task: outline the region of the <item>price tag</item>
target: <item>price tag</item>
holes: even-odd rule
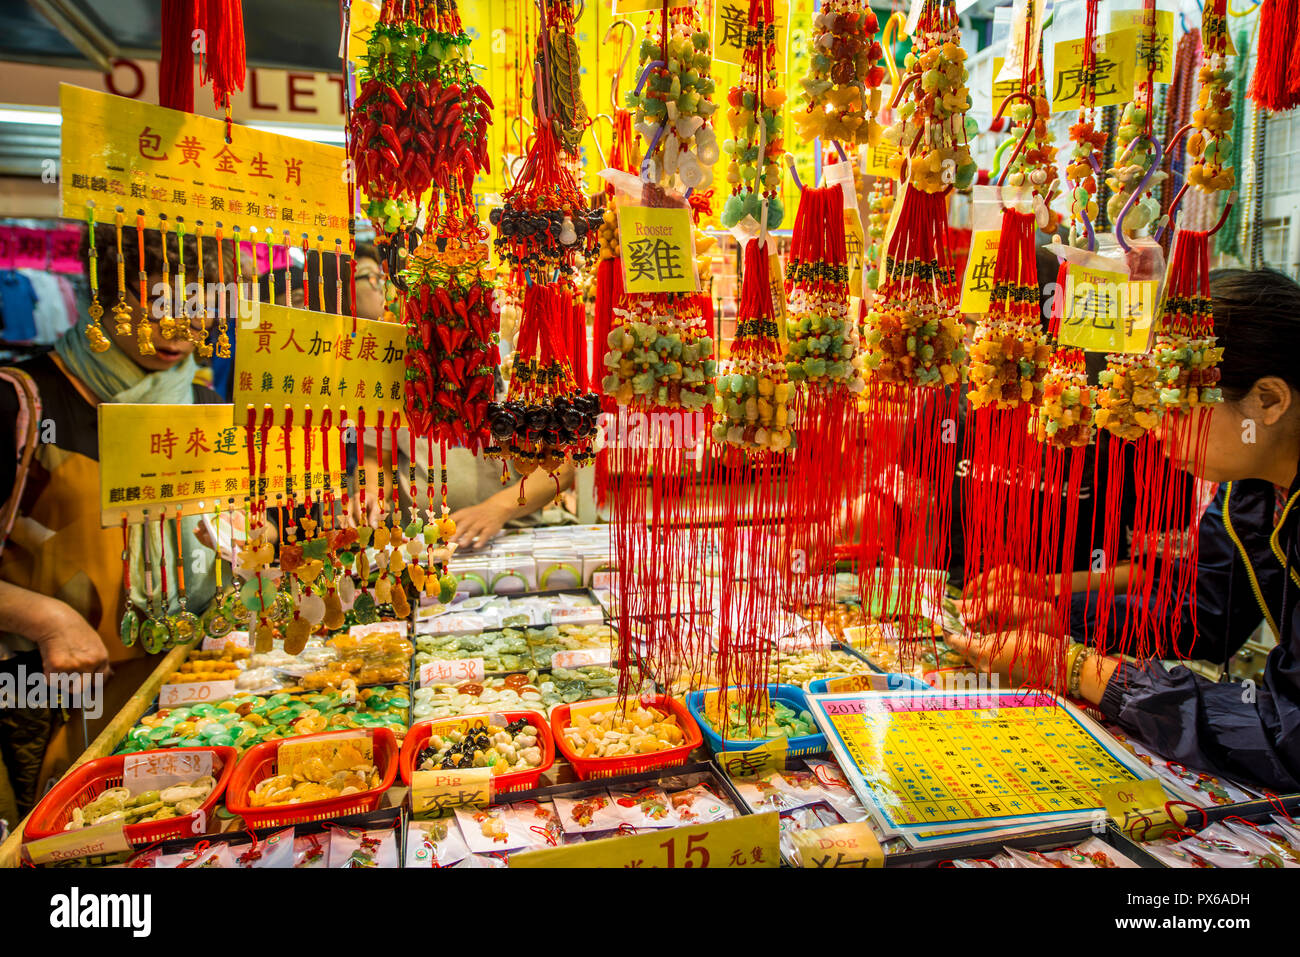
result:
[[[1185,810],[1167,795],[1157,778],[1106,785],[1099,789],[1107,814],[1126,835],[1137,841],[1153,840],[1172,829],[1185,826],[1188,818]]]
[[[784,736],[770,740],[746,751],[720,751],[716,756],[718,763],[730,777],[735,778],[756,776],[785,768],[788,751],[788,739]]]
[[[845,823],[820,828],[795,831],[792,835],[793,846],[798,850],[802,868],[867,868],[884,867],[884,853],[869,823],[864,821]]]
[[[510,855],[508,866],[514,868],[635,868],[701,868],[776,867],[780,866],[778,816],[774,811],[760,814],[746,815],[722,821],[632,836],[610,838]]]
[[[840,693],[866,691],[881,691],[894,690],[891,686],[890,675],[874,673],[862,673],[843,677],[827,679],[826,684],[826,693]]]
[[[570,669],[586,666],[610,666],[612,662],[612,651],[608,648],[602,649],[578,649],[555,652],[552,657],[551,662],[552,668]]]
[[[409,623],[405,621],[391,621],[387,622],[378,622],[367,624],[354,625],[349,628],[349,635],[353,637],[363,637],[376,634],[397,634],[404,637],[409,633]]]
[[[989,311],[1000,234],[1000,230],[973,230],[963,283],[959,310],[964,313],[983,314]]]
[[[223,700],[233,695],[236,689],[236,682],[232,680],[191,682],[172,684],[165,684],[161,687],[159,695],[159,708],[171,708]]]
[[[420,688],[434,684],[459,684],[463,682],[483,682],[485,675],[485,662],[482,657],[466,659],[442,660],[432,661],[420,666],[419,671]]]
[[[621,255],[627,292],[694,292],[698,290],[698,277],[696,271],[692,214],[690,209],[662,208],[622,205],[617,210]]]
[[[277,751],[277,773],[291,775],[306,763],[318,759],[330,763],[344,747],[355,749],[364,761],[373,762],[373,741],[369,735],[352,732],[346,732],[337,735],[308,739],[290,739],[282,742]]]
[[[1071,265],[1067,271],[1059,342],[1063,345],[1075,346],[1088,351],[1139,354],[1147,351],[1157,300],[1157,285],[1155,281],[1133,281],[1120,272]]]
[[[233,631],[220,637],[205,636],[200,647],[205,651],[219,651],[228,647],[251,648],[248,631]]]
[[[492,798],[492,775],[490,767],[448,770],[417,770],[413,772],[411,790],[413,813],[440,816],[458,807],[471,805],[478,806],[490,805]]]
[[[602,608],[598,606],[571,606],[551,609],[548,614],[549,622],[553,624],[598,624],[604,622],[604,613]]]
[[[150,790],[159,790],[180,783],[189,783],[201,777],[213,775],[213,753],[209,751],[164,751],[129,754],[124,757],[123,774],[123,785],[135,795]]]
[[[1124,104],[1133,99],[1137,36],[1137,32],[1130,28],[1100,35],[1096,38],[1095,79],[1095,106],[1100,107]],[[1078,109],[1082,106],[1086,75],[1083,65],[1084,42],[1082,38],[1057,42],[1054,47],[1051,99],[1053,113]]]
[[[113,854],[131,850],[131,845],[124,832],[124,825],[120,820],[106,824],[69,831],[22,845],[32,864],[54,863],[98,855]]]
[[[592,589],[608,590],[613,588],[615,579],[617,573],[612,571],[598,571],[593,573],[591,583]]]

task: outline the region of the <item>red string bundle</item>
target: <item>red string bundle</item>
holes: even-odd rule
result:
[[[1248,95],[1259,106],[1274,112],[1282,112],[1300,105],[1300,0],[1264,0],[1260,8],[1259,17],[1257,59]]]
[[[160,48],[159,81],[159,106],[191,113],[194,109],[193,54],[193,34],[195,23],[195,0],[162,0],[161,17],[162,34]]]
[[[241,0],[197,0],[194,21],[195,26],[204,31],[204,53],[200,58],[200,80],[205,85],[211,81],[215,105],[220,108],[228,108],[231,94],[244,89],[246,68],[245,55],[245,40]]]

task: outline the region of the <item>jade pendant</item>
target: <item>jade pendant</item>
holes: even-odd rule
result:
[[[119,633],[122,644],[126,647],[132,647],[140,637],[140,619],[133,605],[129,602],[120,622]]]
[[[369,624],[379,620],[375,601],[373,596],[368,592],[363,592],[357,595],[352,609],[358,622],[362,624]]]
[[[140,631],[140,645],[149,654],[158,654],[167,648],[170,638],[170,631],[163,622],[156,619],[149,619],[142,624]]]

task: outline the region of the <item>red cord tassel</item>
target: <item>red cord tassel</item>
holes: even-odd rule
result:
[[[219,109],[229,106],[229,97],[236,91],[244,90],[246,68],[244,27],[241,0],[197,0],[195,7],[195,22],[204,32],[204,54],[200,59],[201,80],[205,86],[211,80],[215,104]]]
[[[159,106],[193,113],[194,105],[193,54],[192,46],[195,23],[195,8],[193,0],[162,0],[161,49],[159,72]]]
[[[1248,95],[1259,106],[1274,112],[1282,112],[1300,105],[1300,0],[1264,0],[1260,13],[1256,67]]]

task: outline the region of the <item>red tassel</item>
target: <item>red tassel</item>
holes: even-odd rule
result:
[[[195,21],[205,34],[205,55],[200,58],[201,81],[206,85],[210,79],[213,88],[214,102],[218,108],[227,108],[231,93],[244,90],[246,69],[244,28],[241,0],[197,0]]]
[[[1255,71],[1249,91],[1250,98],[1259,106],[1274,112],[1282,112],[1300,105],[1300,29],[1300,0],[1265,0],[1260,9],[1258,51]]]
[[[194,0],[162,0],[162,20],[161,53],[159,71],[159,106],[193,113],[194,105],[193,58],[192,44],[195,21]]]

